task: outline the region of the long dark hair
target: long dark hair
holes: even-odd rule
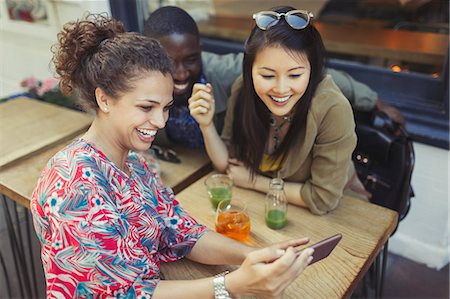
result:
[[[310,23],[306,28],[299,30],[293,29],[282,17],[278,24],[264,31],[254,26],[246,43],[243,64],[243,86],[238,96],[234,112],[234,119],[232,128],[231,151],[237,159],[243,161],[253,174],[258,171],[269,135],[270,112],[255,92],[252,75],[252,67],[257,53],[268,46],[278,46],[295,55],[299,53],[306,55],[311,67],[309,84],[303,96],[293,108],[293,114],[290,127],[284,139],[272,155],[273,161],[281,158],[283,162],[289,149],[293,146],[299,133],[306,125],[306,120],[310,104],[318,85],[322,81],[325,56],[325,49],[320,35],[316,28]],[[295,9],[288,6],[271,9],[276,12],[284,13]]]

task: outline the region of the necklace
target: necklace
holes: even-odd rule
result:
[[[282,118],[282,122],[279,124],[278,124],[276,119],[272,116],[274,115],[270,115],[270,126],[274,128],[273,141],[274,139],[274,150],[275,152],[278,148],[281,142],[280,133],[282,128],[286,123],[290,123],[291,121],[291,116],[283,116]]]

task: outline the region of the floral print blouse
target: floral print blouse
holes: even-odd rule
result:
[[[186,256],[206,229],[184,211],[174,197],[170,188],[163,188],[154,172],[150,171],[143,158],[132,152],[128,155],[127,164],[130,171],[130,176],[121,171],[105,155],[83,139],[78,139],[54,156],[47,164],[32,195],[31,208],[35,229],[42,245],[42,256],[47,286],[47,298],[151,298],[160,277],[159,263],[175,261]]]

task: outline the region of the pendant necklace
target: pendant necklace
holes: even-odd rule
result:
[[[284,116],[282,117],[282,121],[279,125],[273,115],[270,115],[270,126],[273,127],[274,131],[273,137],[274,143],[274,150],[275,152],[278,148],[281,142],[280,133],[282,128],[286,123],[290,123],[291,121],[291,116]]]

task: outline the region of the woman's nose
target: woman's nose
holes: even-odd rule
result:
[[[159,129],[164,128],[167,120],[167,116],[166,118],[165,113],[163,110],[153,113],[150,122],[151,122],[153,126],[157,127]]]
[[[282,95],[287,92],[289,91],[289,86],[287,80],[286,80],[283,78],[278,78],[276,81],[276,83],[273,89],[274,89],[274,91],[280,95]]]

